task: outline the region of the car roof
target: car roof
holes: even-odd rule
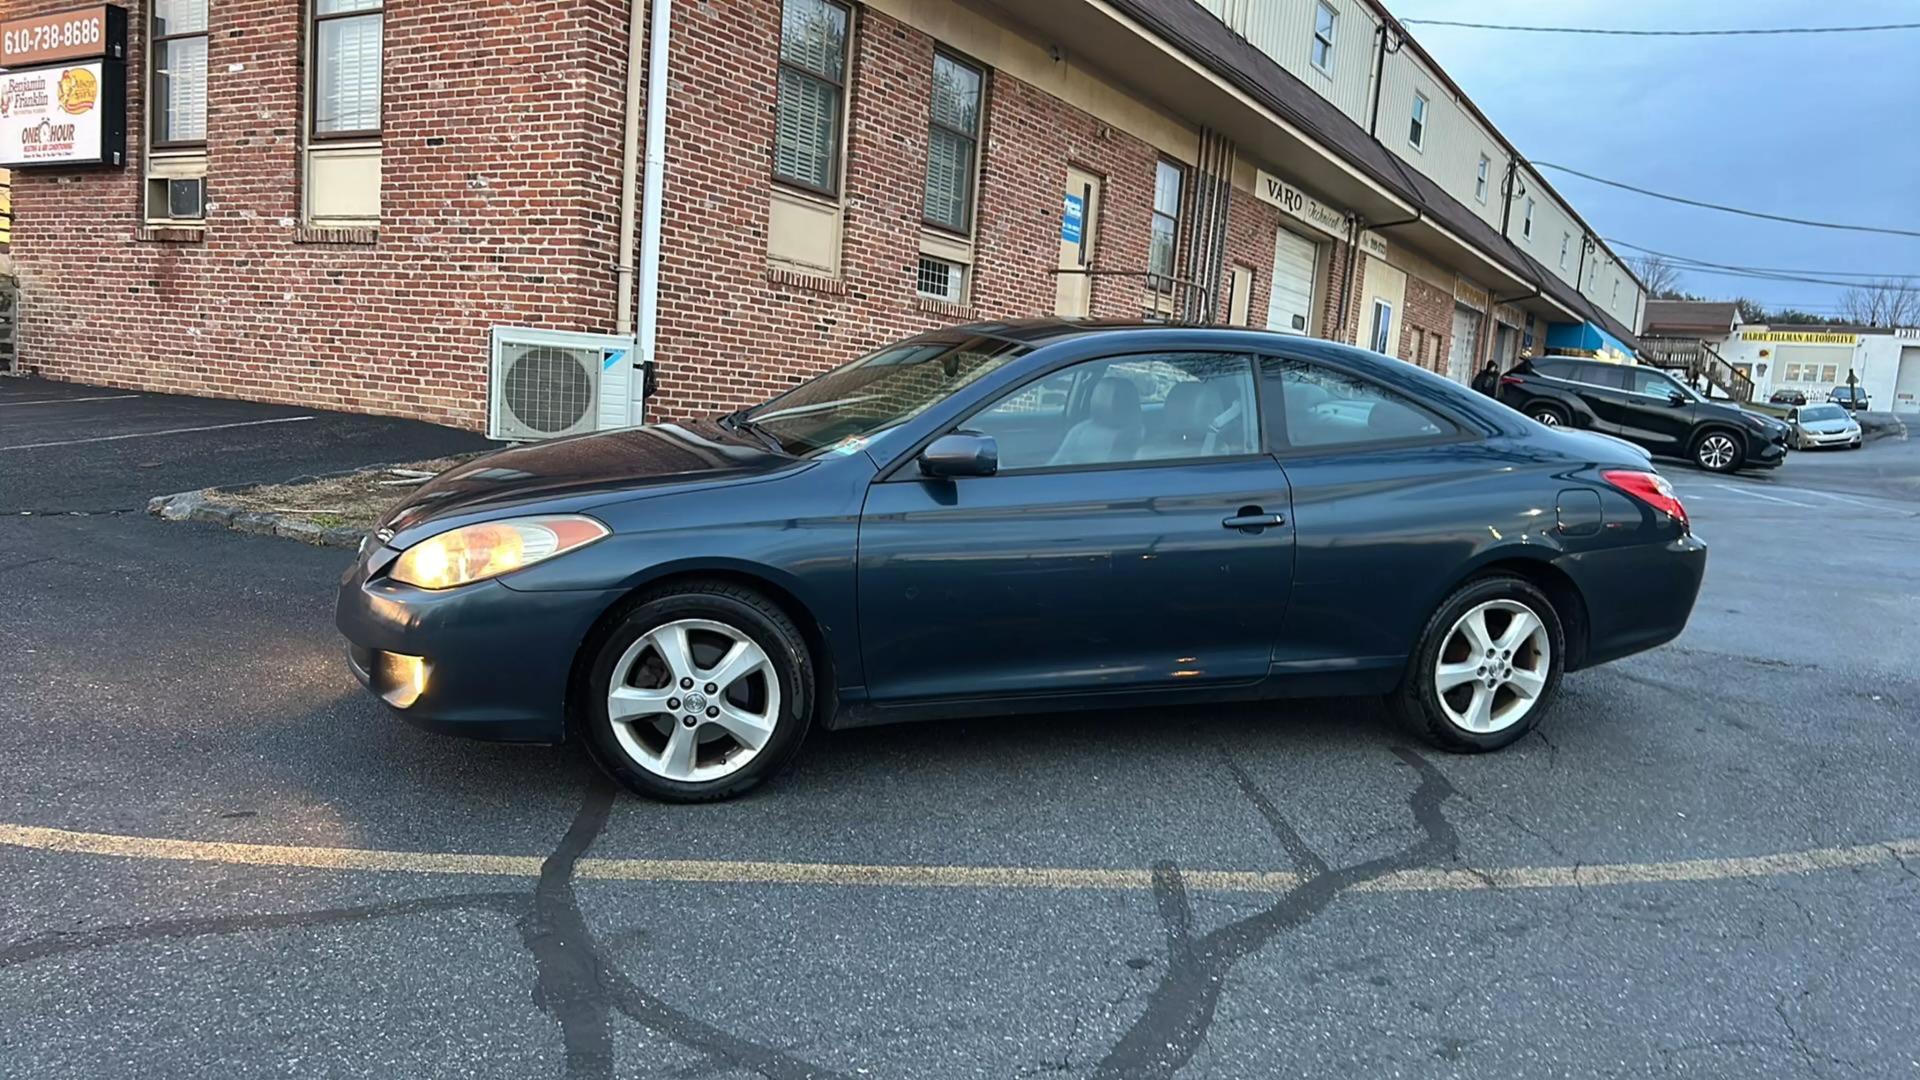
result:
[[[1284,348],[1296,354],[1334,358],[1360,353],[1377,360],[1392,359],[1352,345],[1303,335],[1248,327],[1131,320],[1038,318],[1030,319],[959,324],[928,331],[921,336],[938,338],[980,336],[1008,341],[1036,348],[1064,341],[1141,336],[1194,338],[1196,346],[1252,348]]]

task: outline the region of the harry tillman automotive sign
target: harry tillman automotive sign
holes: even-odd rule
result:
[[[78,11],[8,21],[0,25],[0,61],[7,69],[0,73],[0,168],[66,165],[123,164],[125,147],[125,10],[104,5]]]

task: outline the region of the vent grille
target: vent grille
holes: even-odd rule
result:
[[[590,417],[595,403],[592,368],[598,356],[582,350],[543,346],[507,348],[501,402],[510,420],[538,434],[550,436],[569,433]]]

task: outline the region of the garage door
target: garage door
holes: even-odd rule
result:
[[[1447,376],[1455,381],[1465,383],[1471,379],[1474,368],[1474,360],[1478,353],[1478,335],[1481,318],[1479,313],[1471,309],[1456,305],[1453,318],[1452,335]]]
[[[1892,407],[1895,411],[1910,413],[1920,412],[1920,347],[1906,347],[1902,349],[1896,376],[1895,397]]]
[[[1303,334],[1310,333],[1315,268],[1317,263],[1317,245],[1281,227],[1277,233],[1267,326],[1271,329]]]

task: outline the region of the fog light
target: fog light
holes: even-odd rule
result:
[[[381,651],[377,656],[376,684],[382,697],[394,707],[404,709],[415,703],[425,691],[428,678],[428,669],[424,658]]]

